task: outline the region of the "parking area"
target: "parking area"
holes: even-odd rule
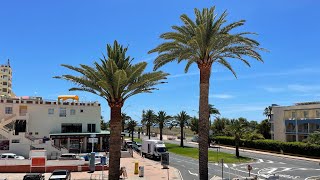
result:
[[[139,154],[134,152],[132,158],[121,158],[121,167],[125,167],[127,174],[127,178],[125,179],[132,180],[137,180],[135,179],[144,180],[160,180],[164,179],[177,180],[181,179],[179,171],[173,167],[169,167],[169,169],[163,169],[161,165],[160,161],[154,161],[146,158],[142,158]],[[103,179],[107,179],[108,171],[95,171],[94,173],[82,172],[71,172],[71,180],[88,180],[92,179],[101,180],[103,175]],[[22,180],[25,173],[0,173],[0,178],[6,178],[9,180]],[[135,166],[136,161],[139,165],[144,167],[144,177],[139,177],[139,174],[134,174]],[[48,180],[51,174],[52,173],[45,173],[45,180]]]

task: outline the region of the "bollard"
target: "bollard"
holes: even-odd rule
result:
[[[139,177],[144,177],[144,166],[139,166]]]
[[[135,163],[134,175],[135,174],[136,176],[139,172],[139,168],[138,170],[139,167],[139,164],[137,160]]]

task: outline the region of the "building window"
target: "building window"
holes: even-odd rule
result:
[[[35,131],[35,135],[38,135],[40,133],[36,132]]]
[[[10,142],[13,143],[19,143],[20,142],[19,139],[14,139]]]
[[[82,131],[82,124],[78,123],[72,123],[74,124],[68,123],[64,123],[62,124],[61,125],[61,132],[64,133],[81,133]]]
[[[7,88],[3,88],[2,90],[3,92],[7,92]]]
[[[62,117],[66,117],[66,108],[60,108],[60,111],[59,116]]]
[[[54,109],[53,108],[49,108],[48,110],[48,114],[51,115],[55,114],[54,113]]]
[[[75,115],[76,112],[75,109],[71,109],[70,111],[70,115]]]
[[[96,124],[87,124],[87,131],[90,132],[96,132]]]
[[[308,118],[309,116],[309,112],[307,111],[303,111],[304,118]]]
[[[13,112],[12,107],[5,107],[5,114],[12,114]]]
[[[294,110],[292,113],[292,119],[295,119],[296,117],[296,112]]]
[[[3,85],[8,85],[8,83],[7,82],[3,82]]]

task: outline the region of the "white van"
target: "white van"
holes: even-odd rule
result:
[[[153,158],[154,159],[158,158],[159,159],[161,158],[161,154],[166,152],[166,147],[163,141],[157,140],[143,140],[141,150],[142,156],[148,156]]]

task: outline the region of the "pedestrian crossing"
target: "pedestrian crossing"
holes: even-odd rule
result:
[[[279,164],[283,165],[287,163],[281,162],[277,162],[270,160],[260,159],[256,159],[256,162],[254,163],[258,164],[262,163],[271,164]],[[224,163],[223,165],[225,168],[241,166],[247,165],[249,163],[242,164],[244,163],[240,164],[232,164]],[[216,166],[222,166],[222,164],[220,163],[212,163]]]

